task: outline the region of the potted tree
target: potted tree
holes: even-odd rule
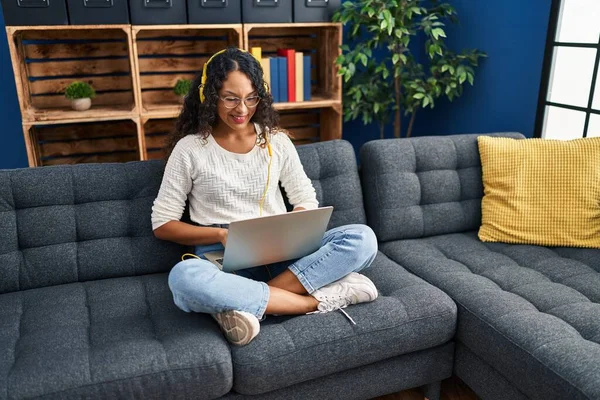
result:
[[[445,44],[446,34],[444,28],[447,21],[456,22],[456,11],[452,6],[439,0],[357,0],[344,2],[334,16],[334,20],[350,26],[349,33],[350,45],[343,45],[341,54],[336,61],[344,81],[344,111],[345,121],[361,118],[365,125],[374,121],[379,123],[381,138],[389,118],[394,114],[394,137],[400,137],[402,132],[402,112],[406,116],[410,115],[410,120],[405,136],[410,137],[418,109],[429,107],[433,108],[436,100],[445,95],[450,101],[462,95],[465,82],[473,85],[476,67],[480,58],[487,55],[479,50],[467,50],[458,54],[449,50]],[[419,63],[411,52],[410,44],[418,36],[422,36],[428,63]],[[381,52],[385,53],[381,58],[374,55]]]
[[[80,81],[75,81],[68,85],[65,91],[65,97],[71,101],[71,105],[74,110],[81,111],[88,110],[91,106],[91,99],[95,97],[95,90],[88,83]]]
[[[178,79],[175,86],[174,87],[174,92],[179,98],[181,103],[182,102],[183,102],[184,97],[187,95],[190,89],[192,81],[187,79]]]

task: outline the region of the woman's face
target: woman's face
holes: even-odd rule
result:
[[[243,100],[250,98],[255,98],[258,94],[247,75],[239,71],[233,71],[228,74],[226,79],[223,83],[220,91],[217,110],[222,123],[228,126],[231,130],[238,131],[247,131],[250,121],[256,110],[256,107],[247,107]],[[234,104],[237,99],[241,100],[238,105],[233,108],[227,108]],[[246,102],[251,105],[251,100]]]

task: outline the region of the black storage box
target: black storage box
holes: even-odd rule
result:
[[[292,0],[243,0],[242,17],[244,23],[292,23]]]
[[[67,9],[65,0],[2,0],[2,7],[6,26],[41,25],[64,25],[68,24]]]
[[[293,0],[294,6],[294,15],[293,13],[294,22],[330,22],[334,13],[341,6],[341,0]]]
[[[129,0],[131,16],[131,23],[134,25],[150,25],[173,24],[187,24],[186,0]]]
[[[242,0],[187,0],[188,8],[188,22],[191,24],[215,24],[240,23],[242,22],[241,13],[241,4]],[[246,3],[248,0],[244,0]]]
[[[100,24],[129,24],[128,0],[67,0],[70,24],[75,25]]]

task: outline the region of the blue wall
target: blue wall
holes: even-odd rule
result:
[[[27,167],[27,159],[21,124],[21,117],[12,69],[3,16],[0,12],[0,169],[10,168]]]
[[[449,47],[457,51],[467,48],[477,48],[488,53],[489,57],[484,60],[477,73],[474,87],[468,86],[461,98],[451,103],[446,100],[439,101],[434,110],[421,111],[416,118],[413,136],[503,131],[517,131],[529,136],[533,135],[537,101],[551,0],[514,0],[492,1],[470,0],[448,0],[456,7],[460,23],[447,30]],[[0,168],[26,167],[27,163],[15,86],[6,39],[3,20],[0,15],[0,117],[1,123]],[[377,125],[364,127],[359,121],[344,123],[343,137],[352,142],[356,150],[366,141],[379,138]],[[386,130],[386,137],[391,137],[393,130],[390,124]],[[405,117],[404,126],[409,122]]]
[[[468,48],[477,48],[489,54],[476,71],[474,87],[467,85],[462,97],[451,102],[441,98],[434,109],[421,110],[416,117],[413,136],[492,132],[499,131],[518,131],[529,137],[533,136],[538,96],[551,0],[505,0],[501,1],[479,0],[446,0],[457,9],[459,24],[447,28],[448,44],[451,50],[458,51]],[[358,120],[344,124],[343,137],[352,142],[356,150],[365,142],[379,137],[377,125],[365,127]],[[393,137],[393,126],[386,127],[386,137]],[[403,127],[408,126],[408,118],[403,119]]]

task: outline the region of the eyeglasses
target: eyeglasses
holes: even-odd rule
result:
[[[223,101],[226,108],[231,109],[235,108],[239,105],[242,100],[241,98],[230,96],[224,97],[218,97]],[[259,96],[251,96],[243,99],[244,104],[249,108],[253,108],[257,106],[261,99]]]

